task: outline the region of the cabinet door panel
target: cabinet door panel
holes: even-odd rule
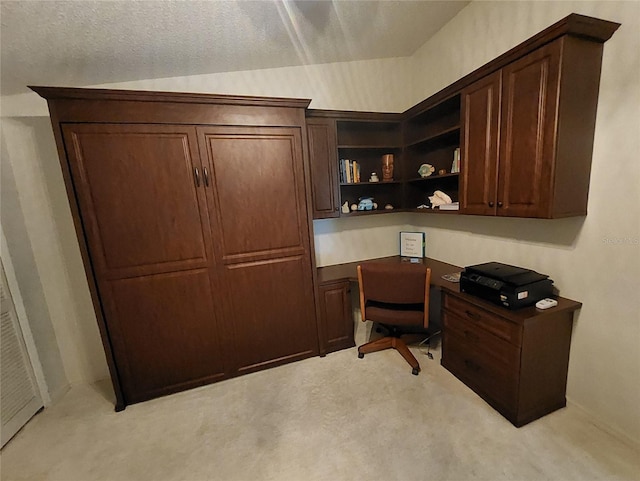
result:
[[[496,211],[496,196],[499,132],[500,99],[501,87],[501,73],[497,72],[477,82],[462,92],[462,109],[463,113],[461,171],[461,211],[466,214],[494,215]]]
[[[498,215],[530,217],[545,217],[549,215],[551,198],[551,181],[553,177],[555,135],[556,129],[560,55],[560,42],[556,41],[503,68],[503,78],[504,84],[503,95],[498,197],[499,206]]]
[[[228,316],[226,321],[232,323],[234,335],[234,350],[238,362],[237,369],[242,372],[311,356],[317,353],[317,335],[313,304],[313,288],[307,260],[303,257],[298,256],[265,261],[230,265],[226,267],[225,284],[233,287],[228,290],[227,301]]]
[[[337,165],[337,148],[335,119],[307,119],[307,129],[309,145],[312,188],[313,217],[317,219],[339,217],[339,200]]]
[[[319,286],[319,295],[320,313],[323,325],[324,340],[322,338],[323,348],[325,351],[330,352],[354,346],[354,324],[351,306],[350,292],[350,283],[346,281]]]
[[[206,269],[194,270],[110,281],[100,289],[109,293],[106,304],[108,320],[121,375],[126,402],[134,402],[205,383],[224,377],[225,369],[222,343],[216,319],[213,315],[214,303],[209,275]]]
[[[80,204],[81,215],[86,227],[93,262],[99,275],[115,278],[205,266],[207,261],[206,238],[209,232],[204,191],[196,187],[194,180],[194,169],[199,166],[195,129],[182,126],[153,126],[90,124],[64,126],[63,131]]]
[[[303,171],[300,129],[288,128],[219,128],[198,128],[201,150],[208,158],[211,171],[210,201],[214,207],[215,217],[212,222],[224,262],[238,262],[304,253],[308,245],[308,233]]]
[[[312,266],[302,158],[301,128],[241,127],[203,127],[198,129],[200,148],[211,171],[210,185],[207,189],[207,198],[210,206],[212,230],[216,239],[214,249],[223,284],[226,322],[231,325],[235,358],[234,371],[245,372],[317,354],[318,344],[313,293]]]

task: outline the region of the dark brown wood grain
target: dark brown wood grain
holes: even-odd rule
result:
[[[501,122],[500,154],[498,176],[497,214],[501,216],[534,217],[550,217],[552,179],[556,162],[563,162],[555,156],[555,133],[560,120],[557,115],[557,106],[559,91],[561,40],[557,40],[506,66],[502,71],[503,83]]]
[[[545,310],[539,310],[533,306],[516,310],[509,310],[464,293],[457,292],[444,288],[443,293],[443,309],[444,331],[441,364],[462,381],[516,426],[521,426],[566,405],[565,397],[571,335],[574,313],[582,304],[568,299],[558,298],[558,306]]]
[[[127,404],[317,354],[318,348],[310,210],[307,200],[309,185],[303,102],[267,99],[262,106],[258,100],[207,96],[75,90],[51,88],[39,90],[47,94],[65,179],[116,397],[116,409],[122,410]],[[202,126],[200,122],[219,121],[226,125]]]
[[[460,212],[466,214],[495,215],[497,207],[496,197],[497,191],[498,157],[498,148],[500,140],[500,110],[502,78],[501,70],[473,84],[462,91],[461,167],[460,188]]]
[[[331,119],[313,117],[306,120],[309,146],[309,152],[311,172],[312,188],[313,218],[318,219],[340,217],[340,197],[338,183],[337,147],[335,120]]]
[[[321,307],[321,312],[320,321],[323,326],[323,338],[320,342],[324,343],[324,348],[326,352],[330,352],[355,346],[354,335],[354,324],[350,294],[350,282],[346,280],[336,282],[320,284],[319,289],[319,297],[318,301]]]

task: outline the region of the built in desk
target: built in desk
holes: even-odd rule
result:
[[[443,332],[441,364],[513,424],[519,427],[566,405],[566,388],[571,336],[574,313],[581,307],[581,303],[557,296],[558,306],[543,311],[533,307],[511,310],[459,291],[459,284],[443,280],[441,275],[462,271],[461,267],[427,258],[421,262],[432,269],[431,281],[433,286],[440,288],[442,298],[441,307]],[[364,262],[378,261],[387,262],[404,262],[398,255],[317,268],[320,294],[321,326],[329,336],[325,352],[354,346],[353,323],[349,293],[350,282],[357,281],[357,265]]]

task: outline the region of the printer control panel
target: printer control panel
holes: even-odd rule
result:
[[[470,274],[467,278],[477,284],[485,286],[494,290],[500,290],[504,286],[504,282],[477,274]]]

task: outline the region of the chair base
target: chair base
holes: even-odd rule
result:
[[[390,337],[385,337],[369,342],[358,347],[358,357],[363,358],[365,354],[392,348],[399,352],[412,368],[412,374],[418,375],[420,371],[420,365],[405,343],[401,338],[388,336]]]

